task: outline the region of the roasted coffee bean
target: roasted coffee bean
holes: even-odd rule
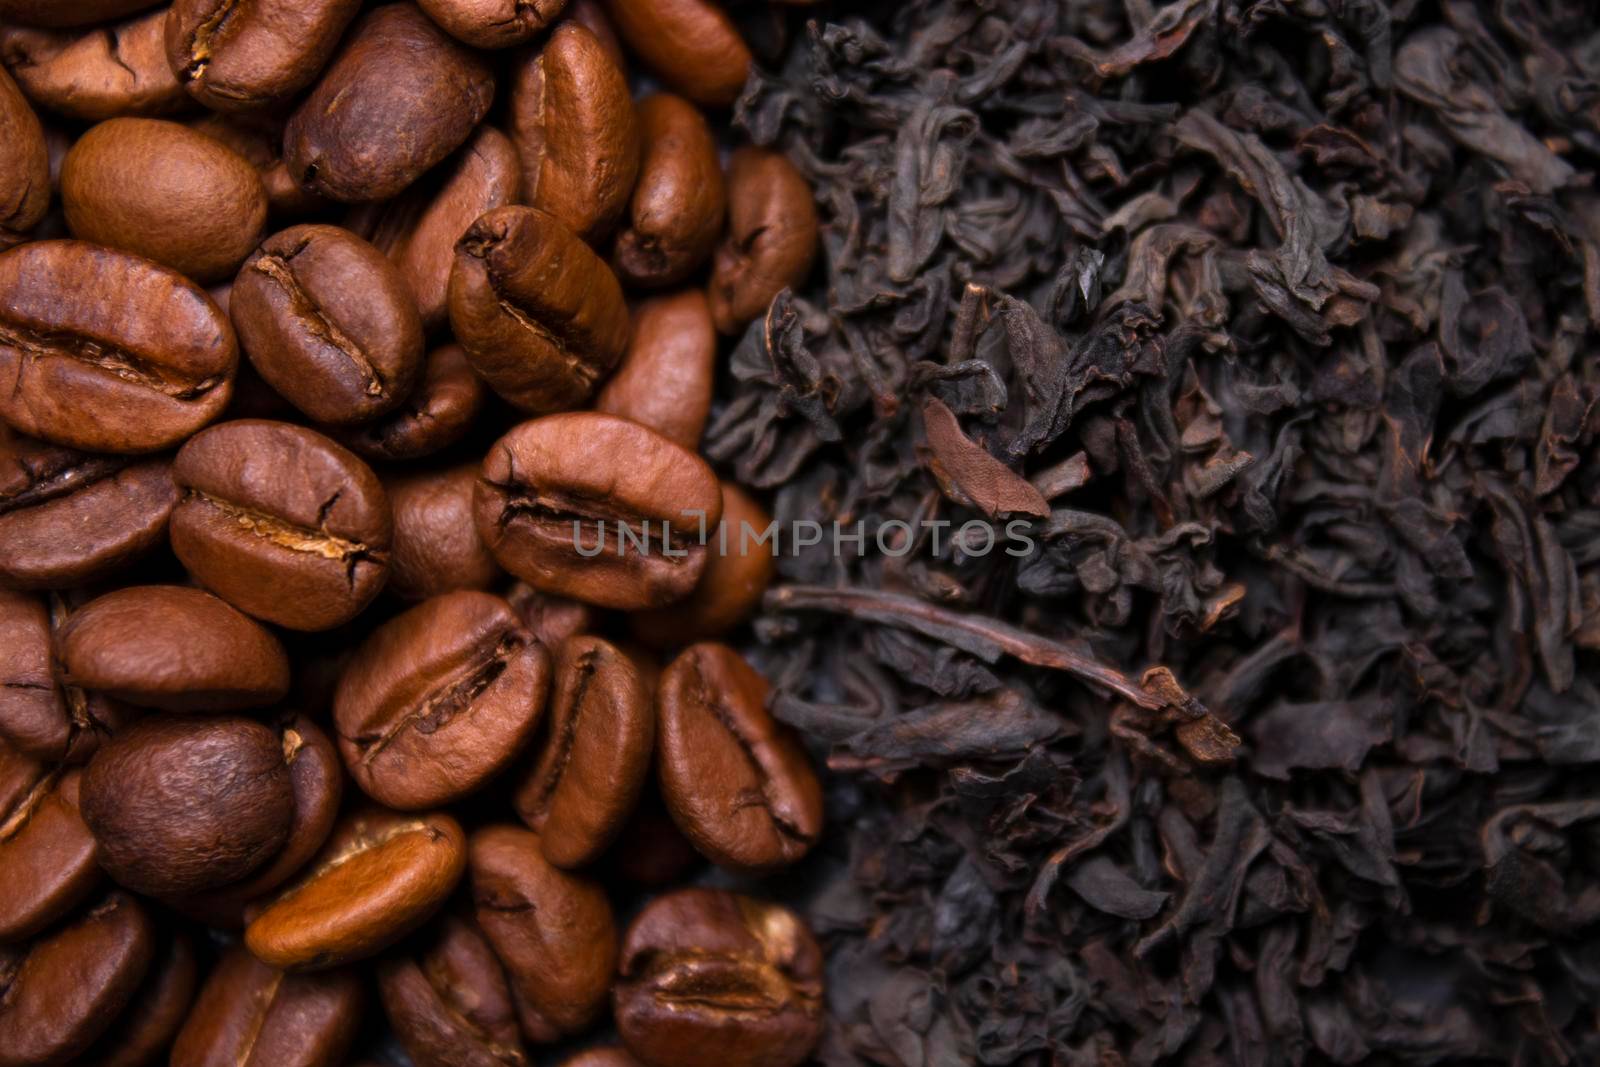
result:
[[[513,798],[522,821],[540,834],[543,854],[552,864],[570,869],[586,866],[598,858],[620,833],[641,792],[649,772],[655,731],[655,714],[650,689],[632,659],[611,643],[594,636],[577,636],[563,643],[555,658],[555,683],[543,750]]]
[[[761,506],[731,482],[722,483],[722,522],[711,536],[707,565],[692,594],[677,603],[652,611],[635,613],[630,619],[635,635],[655,648],[672,648],[721,636],[746,619],[754,611],[777,571],[773,541],[761,541],[773,519]]]
[[[525,202],[552,215],[574,232],[591,241],[611,230],[625,208],[640,165],[640,133],[627,81],[599,40],[585,27],[569,20],[558,27],[541,49],[526,56],[516,67],[511,92],[510,131],[522,161]]]
[[[504,206],[477,219],[458,243],[450,282],[449,305],[452,328],[477,373],[501,396],[525,411],[538,413],[568,409],[586,403],[598,383],[616,366],[628,342],[628,316],[619,285],[607,265],[555,217],[536,209]]]
[[[0,0],[0,20],[31,26],[58,28],[78,27],[117,19],[156,5],[160,0]]]
[[[0,949],[0,1067],[35,1067],[72,1064],[109,1026],[138,991],[155,955],[155,933],[148,915],[132,896],[114,891],[88,911],[30,944]]]
[[[155,451],[175,444],[213,419],[228,402],[239,353],[231,326],[205,292],[175,272],[126,253],[74,241],[40,241],[0,253],[0,378],[12,384],[0,394],[0,417],[21,432],[67,446],[92,451],[130,453]]]
[[[435,913],[459,882],[466,863],[466,839],[459,824],[447,814],[406,815],[368,808],[345,816],[309,869],[258,911],[246,927],[245,942],[256,957],[272,967],[313,971],[373,956],[413,931]]]
[[[133,1001],[77,1062],[80,1067],[144,1067],[157,1061],[160,1054],[166,1050],[181,1027],[193,1001],[198,982],[198,966],[193,942],[185,933],[170,930],[165,932],[157,956]]]
[[[247,262],[234,284],[230,313],[244,351],[257,371],[274,389],[312,419],[335,426],[369,422],[400,407],[420,377],[424,350],[422,323],[409,287],[381,252],[346,229],[326,225],[300,225],[271,236]]]
[[[62,203],[74,237],[131,252],[165,265],[204,285],[232,276],[260,239],[267,215],[267,200],[260,178],[248,160],[216,140],[176,122],[141,118],[118,118],[96,125],[79,138],[64,161],[61,179]]]
[[[699,104],[722,107],[732,104],[744,87],[752,57],[736,26],[719,4],[709,0],[608,0],[607,10],[623,41],[674,90]]]
[[[100,748],[88,765],[82,784],[82,814],[98,844],[100,863],[119,884],[150,895],[180,895],[218,887],[248,875],[270,860],[287,839],[294,812],[294,796],[280,739],[272,729],[242,717],[150,716],[125,729]]]
[[[49,208],[51,187],[48,152],[42,125],[10,75],[0,68],[0,141],[9,147],[0,161],[0,251],[27,238],[27,233],[39,223]]]
[[[472,512],[479,465],[470,463],[446,469],[411,472],[385,482],[394,515],[394,533],[389,591],[405,600],[419,601],[454,591],[488,589],[503,574],[478,535]]]
[[[663,671],[658,696],[658,770],[664,799],[673,818],[697,849],[717,864],[736,871],[764,872],[795,862],[815,844],[822,826],[822,795],[818,779],[792,730],[776,722],[765,708],[768,684],[733,648],[705,642],[686,649]]]
[[[565,0],[418,0],[419,6],[448,33],[467,44],[479,49],[498,49],[525,43],[547,27],[565,6]]]
[[[522,1067],[529,1062],[522,1045],[514,1006],[502,967],[481,934],[467,921],[447,915],[408,947],[379,963],[377,974],[379,992],[389,1022],[416,1067]]]
[[[506,594],[506,598],[526,626],[547,649],[557,649],[570,637],[587,632],[594,628],[599,613],[591,606],[582,602],[543,593],[520,581],[515,581]]]
[[[518,200],[522,184],[521,164],[510,138],[490,125],[480,126],[453,160],[388,204],[358,206],[347,224],[367,238],[388,257],[412,290],[427,330],[436,331],[447,324],[449,281],[456,243],[480,215]]]
[[[190,128],[218,140],[251,163],[256,169],[265,191],[271,218],[295,219],[325,212],[331,206],[329,201],[302,188],[289,173],[282,158],[281,143],[284,121],[271,114],[225,114],[206,112],[203,116],[188,120]]]
[[[47,763],[83,764],[101,743],[130,716],[130,710],[99,693],[88,693],[60,678],[55,635],[68,616],[68,608],[61,598],[0,591],[0,740],[28,757]]]
[[[704,293],[696,289],[641,302],[633,311],[634,329],[621,365],[596,396],[595,409],[640,423],[690,450],[697,448],[710,409],[715,375],[717,337]]]
[[[712,1063],[726,1067],[793,1067],[803,1061],[822,1035],[823,959],[818,944],[797,915],[779,906],[721,890],[691,887],[656,899],[642,910],[629,929],[623,944],[614,1006],[619,1033],[633,1054],[649,1067],[697,1067]]]
[[[207,107],[219,111],[246,110],[289,99],[314,81],[335,50],[344,31],[361,7],[360,0],[298,0],[290,4],[239,3],[235,0],[174,0],[164,26],[164,46],[169,64],[188,93]]]
[[[95,842],[79,812],[82,770],[46,767],[4,745],[0,745],[0,944],[13,943],[37,935],[84,901],[104,880],[95,858]]]
[[[462,440],[488,402],[488,389],[472,370],[460,345],[450,344],[435,350],[426,358],[421,381],[398,409],[384,417],[360,427],[330,428],[329,433],[348,448],[371,460],[403,461],[428,456]]]
[[[544,858],[538,834],[510,826],[487,826],[472,834],[469,859],[470,879],[478,924],[507,972],[523,1033],[531,1042],[544,1043],[587,1029],[602,1013],[617,958],[617,933],[610,903],[598,882],[557,869]]]
[[[798,286],[808,276],[818,246],[818,222],[812,192],[804,178],[783,155],[768,149],[744,147],[731,156],[728,173],[728,233],[715,255],[710,291],[711,312],[718,329],[727,334],[739,333],[747,323],[764,315],[773,298],[785,288]]]
[[[393,197],[462,144],[487,112],[494,96],[495,78],[488,61],[447,36],[411,2],[380,6],[361,17],[346,37],[340,51],[291,118],[284,134],[285,158],[296,180],[316,193],[341,202],[377,201]]]
[[[341,676],[333,707],[340,752],[358,785],[381,803],[404,811],[448,803],[470,793],[507,766],[530,741],[544,712],[550,677],[549,657],[503,599],[487,593],[463,591],[439,595],[384,624],[359,648]]]
[[[323,630],[352,619],[377,595],[386,579],[392,526],[389,506],[376,475],[358,458],[325,437],[303,427],[262,420],[239,420],[214,427],[195,436],[178,453],[173,472],[184,497],[171,518],[172,549],[198,581],[244,612],[295,630]]]
[[[619,1047],[607,1047],[588,1050],[563,1061],[560,1067],[641,1067],[643,1066],[624,1049]]]
[[[113,591],[75,610],[58,635],[60,654],[69,684],[104,692],[130,704],[181,711],[211,711],[263,706],[280,700],[289,691],[290,665],[282,645],[270,632],[217,597],[200,590],[176,586],[136,586]]]
[[[169,1067],[340,1067],[359,1029],[364,998],[362,978],[356,971],[339,970],[313,974],[287,974],[263,964],[240,945],[228,950],[205,982],[172,1048]]]
[[[713,530],[721,515],[721,493],[714,474],[700,458],[651,430],[616,417],[594,413],[570,413],[524,422],[498,441],[486,456],[474,506],[479,532],[501,566],[538,589],[613,608],[632,610],[663,605],[690,593],[704,568],[707,552],[698,539],[699,522]]]
[[[668,94],[654,94],[637,105],[643,147],[639,177],[631,196],[628,227],[618,236],[611,261],[621,280],[639,287],[662,287],[683,282],[708,259],[721,233],[726,210],[726,193],[716,144],[704,115],[683,98]]]
[[[164,541],[169,518],[179,496],[166,458],[137,459],[84,453],[23,436],[0,425],[0,540],[7,548],[0,556],[0,588],[45,589],[87,584],[110,575]]]
[[[163,115],[181,108],[188,100],[166,60],[163,39],[166,11],[156,10],[110,26],[87,30],[44,30],[13,27],[0,29],[0,57],[26,95],[40,106],[71,119],[94,122],[125,115]]]

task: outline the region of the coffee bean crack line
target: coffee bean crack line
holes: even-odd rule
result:
[[[0,515],[34,506],[38,506],[68,495],[84,487],[113,476],[128,466],[131,460],[123,457],[86,457],[76,462],[44,473],[28,470],[29,482],[25,489],[9,497],[0,498]]]
[[[27,361],[34,362],[51,358],[65,358],[114,375],[121,380],[147,388],[180,401],[193,400],[203,395],[223,381],[223,375],[213,375],[194,381],[168,372],[136,353],[73,332],[43,330],[18,324],[0,322],[0,347],[11,347],[21,352]],[[20,391],[23,375],[19,373],[13,392]]]
[[[189,58],[182,75],[187,81],[199,81],[204,77],[214,50],[214,42],[222,36],[223,29],[243,6],[245,0],[220,0],[216,8],[199,22],[186,48]],[[224,96],[243,98],[242,93],[210,87],[212,91]]]
[[[13,811],[0,824],[0,841],[10,840],[24,829],[54,789],[62,773],[59,768],[42,776],[30,789],[28,793]]]
[[[221,512],[252,534],[288,550],[346,562],[353,582],[355,567],[362,561],[382,561],[383,553],[362,542],[349,540],[330,533],[323,529],[312,529],[291,523],[272,515],[218,498],[199,490],[189,489],[185,498],[198,500]],[[322,511],[326,513],[329,505],[324,503]]]
[[[252,264],[252,268],[264,274],[282,290],[289,301],[291,313],[314,335],[323,339],[354,365],[363,382],[364,393],[371,396],[384,396],[386,389],[380,373],[360,349],[328,316],[301,284],[287,263],[307,247],[308,242],[304,242],[286,255],[268,254],[262,256]]]
[[[583,540],[575,534],[586,523],[593,523],[599,529],[599,539],[614,547],[607,551],[621,556],[621,537],[605,537],[607,525],[615,531],[625,527],[629,533],[628,544],[636,546],[642,542],[645,547],[640,554],[676,564],[685,559],[688,552],[696,546],[678,533],[670,533],[663,544],[660,534],[653,531],[657,523],[665,524],[669,520],[656,520],[634,513],[619,513],[614,507],[609,515],[567,496],[518,493],[515,486],[491,482],[506,494],[499,518],[499,525],[505,527],[520,517],[536,527],[558,538],[570,538],[582,545]],[[639,526],[644,527],[642,536],[634,537]]]
[[[758,795],[735,804],[735,811],[748,807],[761,807],[781,833],[799,842],[809,844],[815,839],[775,810],[773,798],[767,792],[772,779],[756,755],[754,744],[746,738],[723,702],[712,694],[711,688],[697,672],[696,681],[699,704],[708,709],[729,734],[748,761],[761,785]]]
[[[406,730],[412,728],[425,735],[434,733],[463,713],[470,713],[473,702],[503,674],[512,655],[526,644],[513,633],[502,638],[491,652],[488,659],[458,674],[457,680],[446,683],[430,692],[415,711],[401,718],[381,734],[356,737],[352,741],[363,750],[362,764],[370,764]]]
[[[596,674],[595,653],[584,653],[579,664],[579,676],[575,692],[569,704],[573,711],[562,720],[557,734],[549,743],[554,746],[555,756],[547,774],[543,776],[532,809],[536,815],[547,811],[553,795],[559,786],[570,763],[587,695]]]
[[[731,1014],[769,1016],[781,1013],[787,1006],[790,983],[769,963],[729,952],[679,952],[654,953],[644,961],[644,981],[652,987],[653,995],[675,1010],[699,1006]]]

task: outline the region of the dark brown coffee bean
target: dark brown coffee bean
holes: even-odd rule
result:
[[[726,334],[739,333],[748,323],[764,315],[773,298],[785,288],[800,286],[810,271],[818,243],[818,222],[812,192],[805,179],[783,155],[768,149],[745,147],[734,152],[728,170],[728,233],[715,255],[710,291],[711,312],[718,329]]]
[[[346,224],[377,246],[391,261],[412,290],[428,331],[436,331],[447,323],[449,279],[456,243],[474,221],[488,211],[517,202],[522,184],[521,165],[510,139],[492,126],[481,125],[453,159],[386,205],[362,205],[352,211]]]
[[[197,589],[175,586],[139,586],[118,590],[95,599],[73,613],[57,637],[68,683],[102,692],[132,704],[181,711],[212,711],[263,706],[281,700],[288,690],[290,674],[289,660],[281,644],[269,631],[218,598]]]
[[[274,731],[255,721],[237,718],[162,715],[141,720],[101,747],[89,764],[82,785],[82,813],[98,844],[100,864],[123,886],[152,895],[182,895],[221,886],[250,874],[270,859],[286,841],[294,812],[294,798],[280,740]]]
[[[195,950],[191,939],[180,931],[167,931],[161,949],[137,995],[111,1026],[77,1062],[80,1067],[144,1067],[155,1062],[171,1043],[182,1025],[194,998],[199,976]]]
[[[79,812],[82,771],[75,769],[49,768],[0,744],[0,944],[13,943],[37,935],[80,904],[101,885],[103,877],[95,860],[95,842]]]
[[[675,91],[702,105],[725,106],[732,104],[744,87],[752,56],[735,25],[720,5],[710,0],[608,0],[607,11],[624,42]]]
[[[555,659],[555,684],[544,748],[513,798],[519,817],[541,836],[543,854],[552,864],[570,869],[586,866],[598,858],[621,831],[640,794],[650,769],[656,719],[650,689],[635,663],[617,647],[597,637],[579,635],[562,644]]]
[[[611,260],[620,278],[631,285],[658,288],[683,282],[707,260],[721,233],[726,209],[726,194],[715,141],[703,113],[681,97],[656,93],[637,105],[643,146],[639,178],[631,197],[628,227],[618,237]]]
[[[417,943],[381,962],[377,972],[378,987],[386,1015],[416,1067],[523,1067],[529,1062],[521,1042],[514,1006],[502,967],[481,934],[467,921],[447,915],[417,939]]]
[[[0,427],[0,541],[7,549],[0,557],[0,586],[28,589],[62,588],[90,583],[112,574],[164,541],[168,520],[179,498],[168,459],[96,455],[49,444]]]
[[[358,650],[341,676],[333,707],[340,751],[353,777],[365,792],[389,807],[412,810],[448,803],[468,794],[506,767],[531,739],[543,714],[549,685],[550,659],[504,600],[487,593],[464,591],[437,596],[381,626]]]
[[[707,529],[714,529],[721,516],[721,493],[714,474],[701,459],[651,430],[616,417],[594,413],[573,413],[532,420],[516,427],[493,446],[485,460],[474,506],[479,532],[502,567],[539,589],[626,611],[659,606],[689,594],[704,568],[707,549],[697,540],[701,512]]]
[[[568,638],[594,629],[599,613],[591,605],[541,592],[521,581],[514,581],[506,594],[506,598],[526,626],[547,649],[558,649]]]
[[[561,12],[566,0],[417,0],[422,9],[447,32],[468,45],[483,49],[498,49],[525,43],[547,27]]]
[[[615,1012],[619,1032],[631,1052],[650,1067],[695,1067],[713,1063],[729,1067],[793,1067],[803,1061],[819,1039],[822,1031],[823,959],[818,944],[797,915],[777,905],[720,890],[691,887],[656,899],[643,909],[628,930],[622,949],[620,978],[615,991]]]
[[[0,0],[0,20],[31,26],[61,28],[84,26],[117,19],[155,5],[160,0]]]
[[[253,165],[218,141],[176,122],[141,118],[118,118],[94,126],[78,140],[64,161],[61,179],[62,203],[74,237],[128,251],[165,265],[204,285],[232,276],[260,239],[267,215],[266,193]]]
[[[48,152],[43,129],[38,118],[9,74],[0,67],[0,142],[8,146],[6,153],[0,157],[0,251],[26,239],[28,233],[44,216],[49,207],[51,187]]]
[[[205,293],[176,272],[129,254],[74,241],[40,241],[0,254],[0,378],[12,384],[0,394],[0,417],[21,432],[70,447],[93,451],[125,453],[151,452],[171,446],[217,417],[229,399],[239,351],[230,325]]]
[[[588,1050],[563,1061],[560,1067],[641,1067],[643,1066],[624,1049],[619,1047],[608,1047]]]
[[[20,947],[0,948],[0,1067],[34,1067],[71,1064],[105,1031],[138,991],[155,955],[155,935],[151,921],[134,897],[113,891],[92,909],[40,939]]]
[[[295,970],[323,969],[375,955],[418,927],[438,910],[459,881],[466,863],[466,840],[459,824],[445,813],[407,815],[367,808],[345,817],[307,871],[260,909],[246,928],[245,941],[255,956],[271,966]]]
[[[432,351],[425,362],[421,381],[397,410],[375,421],[359,427],[329,428],[330,434],[347,447],[370,460],[404,461],[428,456],[462,440],[488,402],[488,389],[473,371],[460,345],[451,344]]]
[[[173,472],[183,496],[171,520],[172,549],[199,582],[244,612],[295,630],[323,630],[353,619],[378,593],[386,579],[392,526],[389,506],[376,475],[358,458],[325,437],[302,427],[262,420],[241,420],[216,426],[192,438],[178,453]]]
[[[266,4],[220,0],[174,0],[164,26],[164,45],[169,65],[190,95],[214,111],[248,110],[290,98],[315,80],[336,48],[345,29],[361,8],[360,0],[298,0],[291,4]]]
[[[421,319],[408,285],[380,251],[345,229],[326,225],[300,225],[281,232],[266,240],[237,276],[231,300],[231,313],[242,347],[254,367],[272,387],[313,420],[334,425],[367,423],[398,408],[420,378],[424,345]]]
[[[658,695],[658,769],[663,797],[675,822],[702,853],[719,865],[738,871],[763,872],[796,862],[817,841],[822,827],[822,795],[819,781],[793,731],[775,721],[765,707],[768,682],[727,645],[704,643],[688,647],[663,672]]]
[[[396,3],[372,10],[355,23],[337,56],[291,118],[285,132],[285,158],[293,175],[304,187],[338,202],[363,202],[392,198],[462,144],[487,112],[494,95],[495,79],[488,61],[447,36],[412,3]]]
[[[617,958],[617,933],[609,900],[599,883],[555,868],[544,858],[538,834],[510,826],[487,826],[472,834],[469,865],[477,922],[507,971],[524,1035],[532,1042],[544,1043],[587,1029],[602,1013]]]
[[[585,27],[569,20],[560,25],[541,48],[523,58],[516,68],[512,85],[510,131],[522,161],[525,202],[550,214],[580,236],[592,240],[610,231],[626,206],[640,163],[640,134],[628,83],[600,41]]]
[[[28,757],[47,763],[85,763],[103,741],[132,716],[131,710],[99,693],[89,693],[63,680],[57,658],[56,634],[68,617],[68,607],[59,596],[44,597],[0,591],[0,740]]]
[[[685,599],[661,609],[633,614],[630,618],[635,635],[653,647],[670,648],[719,637],[746,619],[755,610],[777,571],[773,540],[760,541],[773,519],[761,506],[731,482],[722,483],[723,510],[721,523],[711,537],[707,566],[693,592]]]
[[[478,534],[472,513],[479,465],[470,463],[446,469],[411,472],[385,482],[394,515],[394,535],[389,590],[403,599],[417,601],[455,591],[489,589],[503,574]]]
[[[0,29],[0,57],[26,95],[40,106],[71,119],[94,122],[126,115],[162,115],[180,109],[188,100],[166,60],[163,39],[166,11],[157,10],[105,27],[87,30]]]
[[[228,949],[202,988],[172,1048],[169,1067],[339,1067],[358,1032],[365,998],[360,974],[348,970],[309,974],[286,974],[261,963],[241,945]]]
[[[450,284],[450,321],[475,370],[497,393],[523,410],[536,413],[569,409],[584,404],[600,381],[617,365],[628,340],[628,316],[619,285],[606,264],[556,218],[535,208],[505,207],[489,212],[475,221],[457,245]]]
[[[690,450],[697,448],[710,409],[715,375],[717,337],[704,293],[697,289],[641,302],[633,311],[634,329],[621,365],[595,398],[595,410],[637,421]]]

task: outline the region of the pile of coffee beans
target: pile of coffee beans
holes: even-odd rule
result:
[[[787,1067],[805,1060],[822,1029],[822,952],[799,918],[780,904],[731,891],[800,860],[822,834],[822,788],[803,748],[766,710],[767,682],[723,639],[752,612],[772,576],[771,548],[716,534],[768,516],[697,454],[724,343],[810,272],[818,237],[812,192],[788,160],[715,133],[745,81],[752,55],[730,14],[708,0],[174,0],[0,0],[0,762],[0,1065],[339,1066],[398,1044],[417,1066],[531,1064],[540,1045],[580,1067]]]

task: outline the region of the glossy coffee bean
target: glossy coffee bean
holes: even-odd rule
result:
[[[243,718],[159,715],[144,718],[101,747],[89,764],[82,785],[82,814],[98,844],[100,863],[119,884],[149,895],[179,895],[214,888],[242,878],[267,863],[287,839],[294,811],[294,797],[279,736],[264,724]]]
[[[245,613],[297,630],[323,630],[352,619],[377,595],[386,579],[392,526],[389,505],[376,476],[360,459],[327,438],[303,427],[263,420],[240,420],[216,426],[192,438],[178,453],[173,472],[183,496],[170,524],[172,550],[199,582]]]
[[[643,1067],[638,1061],[622,1047],[608,1047],[588,1050],[563,1061],[559,1067]]]
[[[479,217],[458,243],[450,282],[449,305],[452,328],[475,370],[497,393],[521,409],[535,413],[570,409],[586,402],[598,383],[617,365],[628,340],[628,316],[617,281],[605,263],[555,217],[533,208],[503,207]]]
[[[478,534],[472,513],[479,465],[470,463],[450,468],[412,471],[385,481],[394,516],[394,535],[389,590],[405,600],[419,601],[454,591],[487,589],[502,577],[502,573]]]
[[[738,871],[767,871],[795,862],[815,844],[822,827],[822,797],[819,781],[793,731],[775,721],[764,707],[769,685],[736,651],[722,644],[704,643],[688,647],[664,670],[658,693],[657,767],[665,802],[675,822],[702,853],[717,864]]]
[[[301,225],[279,232],[265,241],[240,272],[231,294],[231,316],[245,354],[267,383],[313,420],[337,426],[369,422],[398,408],[420,378],[424,348],[421,318],[405,280],[376,248],[345,229],[326,225]]]
[[[407,815],[366,808],[346,816],[305,872],[258,910],[246,928],[245,940],[252,954],[270,966],[295,970],[318,970],[374,956],[417,928],[437,911],[458,883],[466,863],[466,840],[459,824],[446,814]]]
[[[7,546],[0,558],[0,588],[51,589],[88,584],[111,575],[164,541],[169,517],[179,498],[168,459],[97,455],[46,443],[0,427],[0,542]]]
[[[100,29],[55,30],[14,27],[0,29],[0,57],[27,96],[43,108],[70,119],[92,122],[129,115],[155,116],[171,113],[185,105],[186,95],[167,63],[163,42],[166,12],[158,9]]]
[[[250,110],[290,98],[315,80],[336,48],[345,29],[361,8],[360,0],[298,0],[291,4],[236,3],[232,0],[174,0],[164,26],[164,45],[168,62],[189,95],[211,109],[221,111]]]
[[[594,399],[596,411],[617,415],[648,427],[688,449],[696,449],[710,409],[715,375],[717,338],[705,294],[696,289],[641,302],[633,311],[633,332],[620,367]]]
[[[504,600],[488,593],[461,591],[433,598],[379,627],[354,655],[340,678],[333,709],[341,755],[359,787],[381,803],[404,811],[446,804],[475,790],[508,765],[529,742],[543,714],[549,685],[549,658]]]
[[[49,207],[51,187],[48,154],[43,128],[38,118],[10,75],[0,68],[0,141],[9,147],[0,160],[0,251],[22,241],[44,216]]]
[[[52,768],[23,756],[8,746],[0,745],[0,945],[18,942],[41,933],[89,897],[104,880],[95,859],[95,842],[79,812],[82,770]]]
[[[395,196],[463,143],[487,112],[496,90],[493,71],[486,59],[447,36],[412,3],[395,3],[371,10],[356,22],[333,61],[293,115],[284,133],[285,157],[291,173],[305,188],[342,203],[376,201]]]
[[[327,429],[331,436],[356,453],[373,461],[405,461],[429,456],[463,439],[488,402],[488,389],[472,370],[460,345],[450,344],[435,350],[426,358],[421,381],[396,411],[363,426]]]
[[[703,113],[679,96],[657,93],[640,102],[638,112],[643,147],[639,177],[631,196],[627,226],[618,237],[611,262],[624,283],[642,287],[661,287],[681,283],[707,261],[721,233],[726,210],[726,195],[716,143]]]
[[[364,996],[360,974],[347,970],[308,974],[286,974],[261,963],[241,945],[228,950],[206,980],[172,1047],[169,1067],[340,1067],[359,1029]]]
[[[249,161],[216,140],[176,122],[142,118],[117,118],[97,125],[81,136],[64,160],[61,175],[62,203],[74,237],[131,252],[169,267],[204,285],[231,277],[262,236],[268,205],[261,179]]]
[[[145,1067],[158,1061],[181,1027],[192,1003],[198,986],[199,970],[195,949],[190,938],[182,931],[163,931],[156,958],[134,999],[95,1043],[77,1062],[82,1067]]]
[[[592,240],[610,231],[626,206],[640,166],[640,133],[627,81],[599,40],[586,28],[570,19],[557,28],[541,48],[523,58],[516,67],[511,92],[510,131],[522,161],[525,203],[548,212],[581,237]]]
[[[520,581],[514,581],[506,593],[506,598],[526,626],[547,649],[559,649],[568,638],[594,629],[600,613],[590,605],[578,601],[543,593]]]
[[[617,933],[609,900],[598,882],[559,870],[544,859],[538,834],[509,826],[487,826],[472,834],[469,867],[477,923],[507,971],[524,1035],[532,1042],[542,1043],[585,1030],[602,1014],[617,958]]]
[[[715,255],[710,290],[711,312],[718,329],[727,335],[739,332],[747,323],[763,316],[772,300],[782,289],[799,286],[809,273],[818,247],[818,222],[811,189],[802,175],[780,154],[768,149],[744,147],[731,156],[728,173],[728,233]]]
[[[415,1067],[523,1067],[529,1062],[520,1037],[515,1009],[502,967],[481,934],[468,921],[447,915],[399,951],[379,963],[376,977],[384,1011]]]
[[[100,744],[132,715],[131,710],[99,693],[89,693],[65,680],[57,657],[57,633],[68,617],[68,605],[59,597],[0,591],[0,741],[30,758],[49,764],[86,762]]]
[[[31,26],[57,28],[84,26],[120,18],[156,5],[160,0],[0,0],[0,20]]]
[[[624,940],[614,1006],[618,1030],[630,1050],[648,1067],[694,1067],[715,1063],[727,1067],[793,1067],[803,1061],[819,1039],[822,1030],[823,960],[819,946],[797,915],[780,906],[720,890],[691,887],[653,900],[635,919]]]
[[[457,39],[475,48],[498,49],[525,43],[546,28],[565,6],[565,0],[418,0],[419,6],[440,26]]]
[[[760,505],[731,482],[722,483],[723,513],[721,523],[711,536],[708,563],[693,592],[681,601],[653,611],[635,613],[630,619],[635,635],[655,648],[670,648],[723,636],[753,613],[776,573],[776,559],[772,541],[758,542],[773,519]]]
[[[555,684],[544,748],[513,798],[519,817],[540,836],[544,855],[551,863],[569,870],[585,866],[597,859],[621,831],[640,794],[650,769],[655,729],[655,714],[650,689],[636,664],[617,647],[598,637],[579,635],[562,644],[555,658]]]
[[[205,292],[171,270],[126,253],[74,241],[40,241],[0,254],[0,377],[13,384],[0,394],[0,418],[23,433],[82,450],[125,453],[151,452],[171,446],[217,417],[229,399],[239,351],[230,325]]]
[[[111,1024],[139,989],[155,955],[155,931],[142,906],[130,895],[113,891],[90,909],[30,943],[0,949],[0,1067],[32,1067],[73,1064]]]
[[[744,87],[752,57],[747,45],[721,4],[708,0],[608,0],[606,9],[624,42],[675,91],[701,105],[724,106],[732,104]]]
[[[262,706],[279,701],[288,691],[291,667],[282,645],[269,631],[218,598],[197,589],[175,586],[136,586],[118,590],[95,599],[74,612],[59,634],[60,654],[69,684],[100,691],[130,704],[181,711],[213,711]]]
[[[572,413],[532,420],[516,427],[492,447],[484,463],[475,505],[479,533],[503,568],[541,590],[624,611],[659,606],[688,594],[704,569],[707,549],[698,542],[699,512],[710,530],[721,518],[721,492],[713,473],[701,459],[653,431],[610,415]]]

